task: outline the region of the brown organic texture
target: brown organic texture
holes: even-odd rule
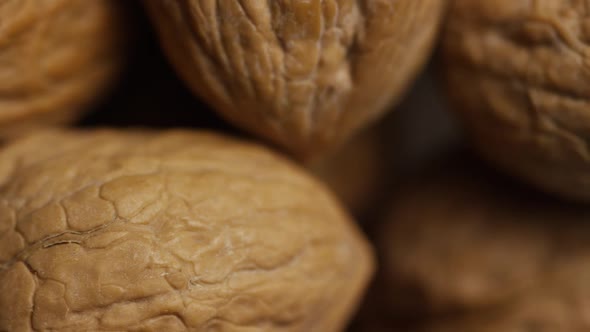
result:
[[[376,201],[381,191],[383,183],[387,179],[386,164],[379,128],[371,128],[350,141],[341,148],[312,164],[311,169],[340,199],[349,209],[357,215],[363,215],[370,212],[371,208],[375,207]]]
[[[277,143],[300,155],[312,155],[346,138],[382,113],[392,101],[397,100],[429,54],[445,0],[284,0],[270,1],[248,0],[190,0],[170,1],[144,0],[156,26],[162,43],[176,69],[197,95],[206,100],[230,121]]]
[[[572,332],[584,332],[590,330],[590,317],[588,313],[590,306],[590,287],[588,283],[590,272],[587,256],[578,257],[560,265],[554,276],[552,283],[533,293],[500,307],[482,312],[475,312],[462,315],[458,315],[426,324],[421,332],[541,332],[567,331]]]
[[[18,141],[0,153],[0,331],[338,331],[343,328],[361,295],[372,270],[372,257],[370,248],[348,217],[325,189],[301,170],[265,149],[210,133],[113,131],[67,132],[49,131]]]
[[[443,43],[448,90],[458,111],[483,155],[504,168],[546,190],[582,200],[590,200],[590,150],[587,145],[590,137],[590,4],[587,0],[453,0]]]
[[[590,211],[587,207],[568,204],[524,189],[487,172],[474,171],[476,166],[462,167],[454,166],[454,171],[446,170],[413,183],[395,199],[388,221],[381,230],[381,247],[384,257],[384,280],[388,281],[392,294],[399,306],[423,306],[429,313],[442,314],[465,312],[487,313],[514,307],[514,317],[507,318],[513,323],[524,323],[517,315],[528,315],[528,311],[545,313],[544,303],[557,306],[563,311],[570,311],[590,329],[590,319],[580,313],[590,310],[588,282],[590,257]],[[532,297],[541,299],[536,308]],[[571,331],[567,329],[550,329],[546,331]],[[409,290],[414,290],[405,294],[399,290]],[[494,331],[513,331],[499,328]]]
[[[12,137],[42,126],[60,124],[72,121],[104,92],[113,79],[121,63],[121,49],[120,40],[123,33],[116,1],[106,0],[0,0],[0,137]]]
[[[552,332],[556,331],[579,332],[586,332],[590,327],[590,318],[587,311],[590,304],[588,300],[589,296],[588,289],[584,289],[584,293],[574,293],[564,296],[560,293],[554,293],[548,296],[544,294],[539,294],[521,301],[516,302],[498,310],[482,314],[478,313],[465,316],[453,317],[447,320],[432,322],[417,330],[421,332],[531,332]],[[588,287],[580,284],[587,283],[587,279],[576,278],[580,283],[576,286]],[[575,292],[579,292],[581,289],[571,289]],[[586,274],[586,278],[590,277]]]

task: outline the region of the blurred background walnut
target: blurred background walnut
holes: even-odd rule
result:
[[[65,0],[45,1],[7,0],[0,3],[0,137],[9,137],[32,131],[37,127],[70,122],[77,118],[102,96],[111,83],[122,62],[121,36],[125,35],[118,6],[114,0]]]
[[[354,132],[379,117],[393,101],[397,101],[430,53],[441,17],[444,0],[388,0],[270,1],[198,1],[194,0],[164,1],[145,0],[145,3],[159,32],[161,42],[177,71],[197,94],[209,103],[228,120],[290,150],[300,156],[313,155],[345,140]]]
[[[590,201],[590,151],[588,144],[590,134],[590,15],[587,2],[576,0],[557,0],[539,1],[517,0],[494,1],[488,0],[453,0],[443,40],[444,70],[446,74],[446,88],[481,154],[501,167],[547,191],[586,201]]]
[[[518,299],[513,302],[501,307],[482,312],[475,312],[464,315],[457,315],[426,323],[421,327],[413,330],[413,332],[526,332],[534,331],[543,332],[561,331],[578,332],[588,331],[590,325],[587,316],[589,294],[586,283],[588,279],[577,278],[568,281],[578,282],[575,286],[569,288],[570,293],[566,293],[562,290],[550,289],[543,293],[536,293],[523,299]],[[590,277],[586,273],[585,278]]]
[[[590,328],[586,313],[590,308],[588,280],[590,257],[590,226],[587,222],[590,212],[588,207],[562,201],[533,191],[511,182],[472,160],[458,160],[438,166],[437,171],[411,182],[395,196],[389,217],[380,228],[379,241],[382,269],[379,286],[383,294],[388,292],[388,300],[383,303],[390,315],[416,316],[422,322],[430,318],[436,327],[425,331],[514,331],[528,331],[527,326],[539,326],[539,331],[582,331]],[[459,329],[464,324],[472,328]],[[566,328],[577,325],[577,329]]]
[[[330,193],[304,171],[276,154],[256,145],[214,134],[195,131],[101,131],[46,131],[9,145],[0,152],[0,309],[0,330],[11,331],[51,330],[200,331],[341,331],[352,315],[373,271],[372,249]]]

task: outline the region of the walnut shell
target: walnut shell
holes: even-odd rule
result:
[[[361,295],[371,273],[373,263],[371,249],[331,194],[303,171],[263,148],[214,134],[178,131],[162,132],[120,132],[112,131],[70,132],[48,131],[20,140],[0,152],[0,308],[0,330],[19,331],[115,331],[338,331],[343,328]]]
[[[448,90],[457,111],[464,121],[482,155],[503,168],[547,191],[586,201],[590,200],[590,150],[587,143],[590,138],[590,17],[586,1],[569,0],[531,1],[527,0],[453,0],[443,41],[445,70]]]
[[[0,3],[0,137],[12,137],[42,126],[66,123],[74,120],[95,101],[111,83],[122,62],[120,39],[122,34],[119,9],[116,1],[106,0],[67,0],[39,1],[5,0]]]
[[[429,54],[440,19],[444,1],[438,0],[339,0],[223,1],[201,0],[158,1],[144,0],[157,28],[162,43],[176,69],[197,95],[204,99],[226,118],[236,124],[289,149],[297,155],[310,156],[345,139],[358,129],[378,117],[393,100],[397,100]]]
[[[483,311],[508,305],[515,301],[527,301],[528,296],[546,295],[557,301],[566,301],[570,294],[564,285],[574,285],[578,291],[583,290],[590,274],[590,245],[588,241],[590,234],[590,208],[562,202],[515,185],[492,173],[478,169],[478,165],[463,164],[423,178],[410,184],[406,190],[402,190],[394,201],[391,214],[380,231],[380,240],[383,257],[383,279],[393,291],[391,295],[398,307],[409,311],[422,307],[427,313],[444,314],[466,311]],[[576,309],[590,309],[590,303],[576,303]],[[570,273],[573,269],[588,270],[584,273]],[[555,288],[556,294],[544,293]]]

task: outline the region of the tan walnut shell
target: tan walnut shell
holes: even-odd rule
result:
[[[586,331],[590,329],[587,313],[590,308],[590,288],[587,281],[590,276],[590,211],[588,207],[561,201],[515,184],[475,163],[461,161],[445,166],[438,171],[409,182],[407,188],[399,192],[391,207],[391,213],[380,231],[380,249],[383,255],[383,280],[392,292],[389,297],[410,312],[416,308],[422,309],[436,321],[427,331],[530,331],[533,325],[540,331]]]
[[[188,0],[168,1],[144,0],[156,26],[163,46],[177,70],[194,92],[209,103],[228,120],[302,156],[311,156],[343,141],[354,132],[379,116],[393,101],[398,99],[429,54],[439,23],[444,2],[440,0],[283,0],[271,1],[249,0]]]
[[[590,200],[590,71],[590,14],[587,1],[569,0],[530,1],[526,0],[453,0],[443,39],[444,68],[447,79],[446,85],[457,112],[462,118],[481,154],[501,167],[547,191],[586,201]]]
[[[103,94],[114,78],[122,63],[121,38],[123,33],[120,9],[114,0],[55,0],[51,1],[29,0],[6,0],[0,2],[0,138],[15,136],[42,126],[66,123],[74,120]]]
[[[373,268],[371,249],[344,211],[324,187],[302,170],[263,148],[214,134],[182,131],[156,132],[120,132],[103,130],[86,132],[66,131],[47,131],[17,141],[0,152],[0,331],[339,331],[343,329],[362,294]]]

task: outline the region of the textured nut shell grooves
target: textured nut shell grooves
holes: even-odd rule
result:
[[[122,62],[121,49],[122,24],[118,4],[110,0],[8,0],[0,2],[0,137],[15,136],[42,126],[65,123],[73,120],[103,93],[112,81]]]
[[[546,190],[582,200],[590,200],[590,155],[588,144],[590,132],[590,3],[585,0],[510,0],[496,1],[474,0],[453,0],[443,42],[448,91],[482,155],[506,169]]]
[[[443,4],[441,0],[404,0],[400,1],[380,0],[314,0],[310,1],[292,0],[266,1],[242,0],[204,0],[158,1],[144,0],[158,30],[161,42],[178,72],[196,93],[211,104],[230,121],[289,149],[298,155],[310,155],[346,138],[382,113],[390,102],[398,98],[427,57],[437,28]]]
[[[263,148],[213,134],[177,131],[163,132],[118,132],[114,131],[68,132],[48,131],[16,142],[0,152],[0,306],[0,330],[37,331],[59,330],[64,331],[98,330],[109,331],[340,331],[356,305],[373,270],[372,250],[335,200],[322,186],[299,169]]]

